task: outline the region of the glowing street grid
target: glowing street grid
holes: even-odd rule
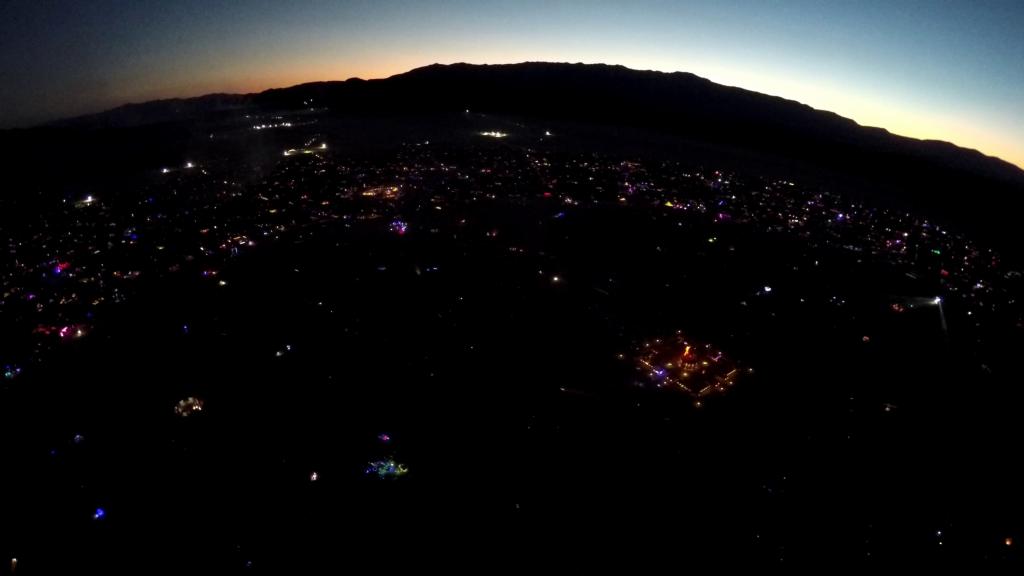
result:
[[[677,389],[694,398],[726,393],[736,382],[741,372],[751,373],[752,369],[744,369],[710,344],[700,343],[685,337],[680,330],[668,338],[643,342],[634,352],[633,357],[639,378],[637,384],[643,387]]]

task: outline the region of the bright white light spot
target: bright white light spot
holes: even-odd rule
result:
[[[772,292],[772,288],[769,286],[764,286],[764,292],[766,293],[770,293]]]
[[[188,169],[194,168],[194,164],[191,162],[187,162],[185,166]]]
[[[326,143],[322,143],[320,147],[320,149],[326,149],[327,147]]]
[[[165,174],[169,173],[170,170],[167,168],[162,168],[161,173]]]
[[[933,304],[938,305],[942,303],[942,298],[939,296],[938,296],[933,300]]]
[[[548,137],[552,136],[552,133],[549,131],[545,131],[545,136],[549,136]]]

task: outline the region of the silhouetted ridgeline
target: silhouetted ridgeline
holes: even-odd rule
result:
[[[53,123],[52,127],[94,130],[186,121],[249,108],[279,110],[316,106],[329,108],[333,115],[394,118],[412,114],[454,113],[468,108],[477,112],[592,124],[599,126],[626,126],[655,134],[652,143],[677,137],[732,158],[756,158],[756,164],[772,164],[794,172],[795,177],[812,173],[829,184],[891,202],[917,207],[986,231],[1013,224],[1012,215],[1024,190],[1024,171],[1008,162],[945,142],[917,140],[893,135],[883,129],[863,127],[848,119],[789,100],[717,84],[691,74],[638,71],[619,66],[542,63],[506,65],[430,65],[385,79],[310,83],[248,95],[213,95],[183,100],[167,100],[123,106],[107,112]]]

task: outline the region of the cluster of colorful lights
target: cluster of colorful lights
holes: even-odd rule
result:
[[[400,219],[396,219],[390,223],[390,230],[400,236],[404,235],[407,231],[408,227],[408,223]]]
[[[673,336],[664,339],[660,338],[643,343],[638,347],[633,356],[637,371],[642,376],[638,384],[647,387],[677,389],[697,399],[714,394],[722,394],[734,385],[739,374],[744,371],[750,373],[752,369],[743,369],[709,344],[701,344],[685,338],[678,330]]]
[[[397,462],[391,458],[384,460],[379,460],[368,463],[365,474],[376,474],[380,479],[391,478],[398,478],[408,473],[408,468],[403,464]]]
[[[183,417],[187,417],[195,413],[202,412],[204,402],[200,399],[195,397],[188,397],[176,403],[174,410],[176,415]]]
[[[397,186],[376,186],[364,190],[359,194],[364,197],[377,197],[385,199],[394,199],[398,197],[401,189]]]

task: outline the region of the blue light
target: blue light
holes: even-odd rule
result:
[[[103,508],[97,508],[93,516],[94,519],[97,520],[103,519],[105,516],[105,512]]]

